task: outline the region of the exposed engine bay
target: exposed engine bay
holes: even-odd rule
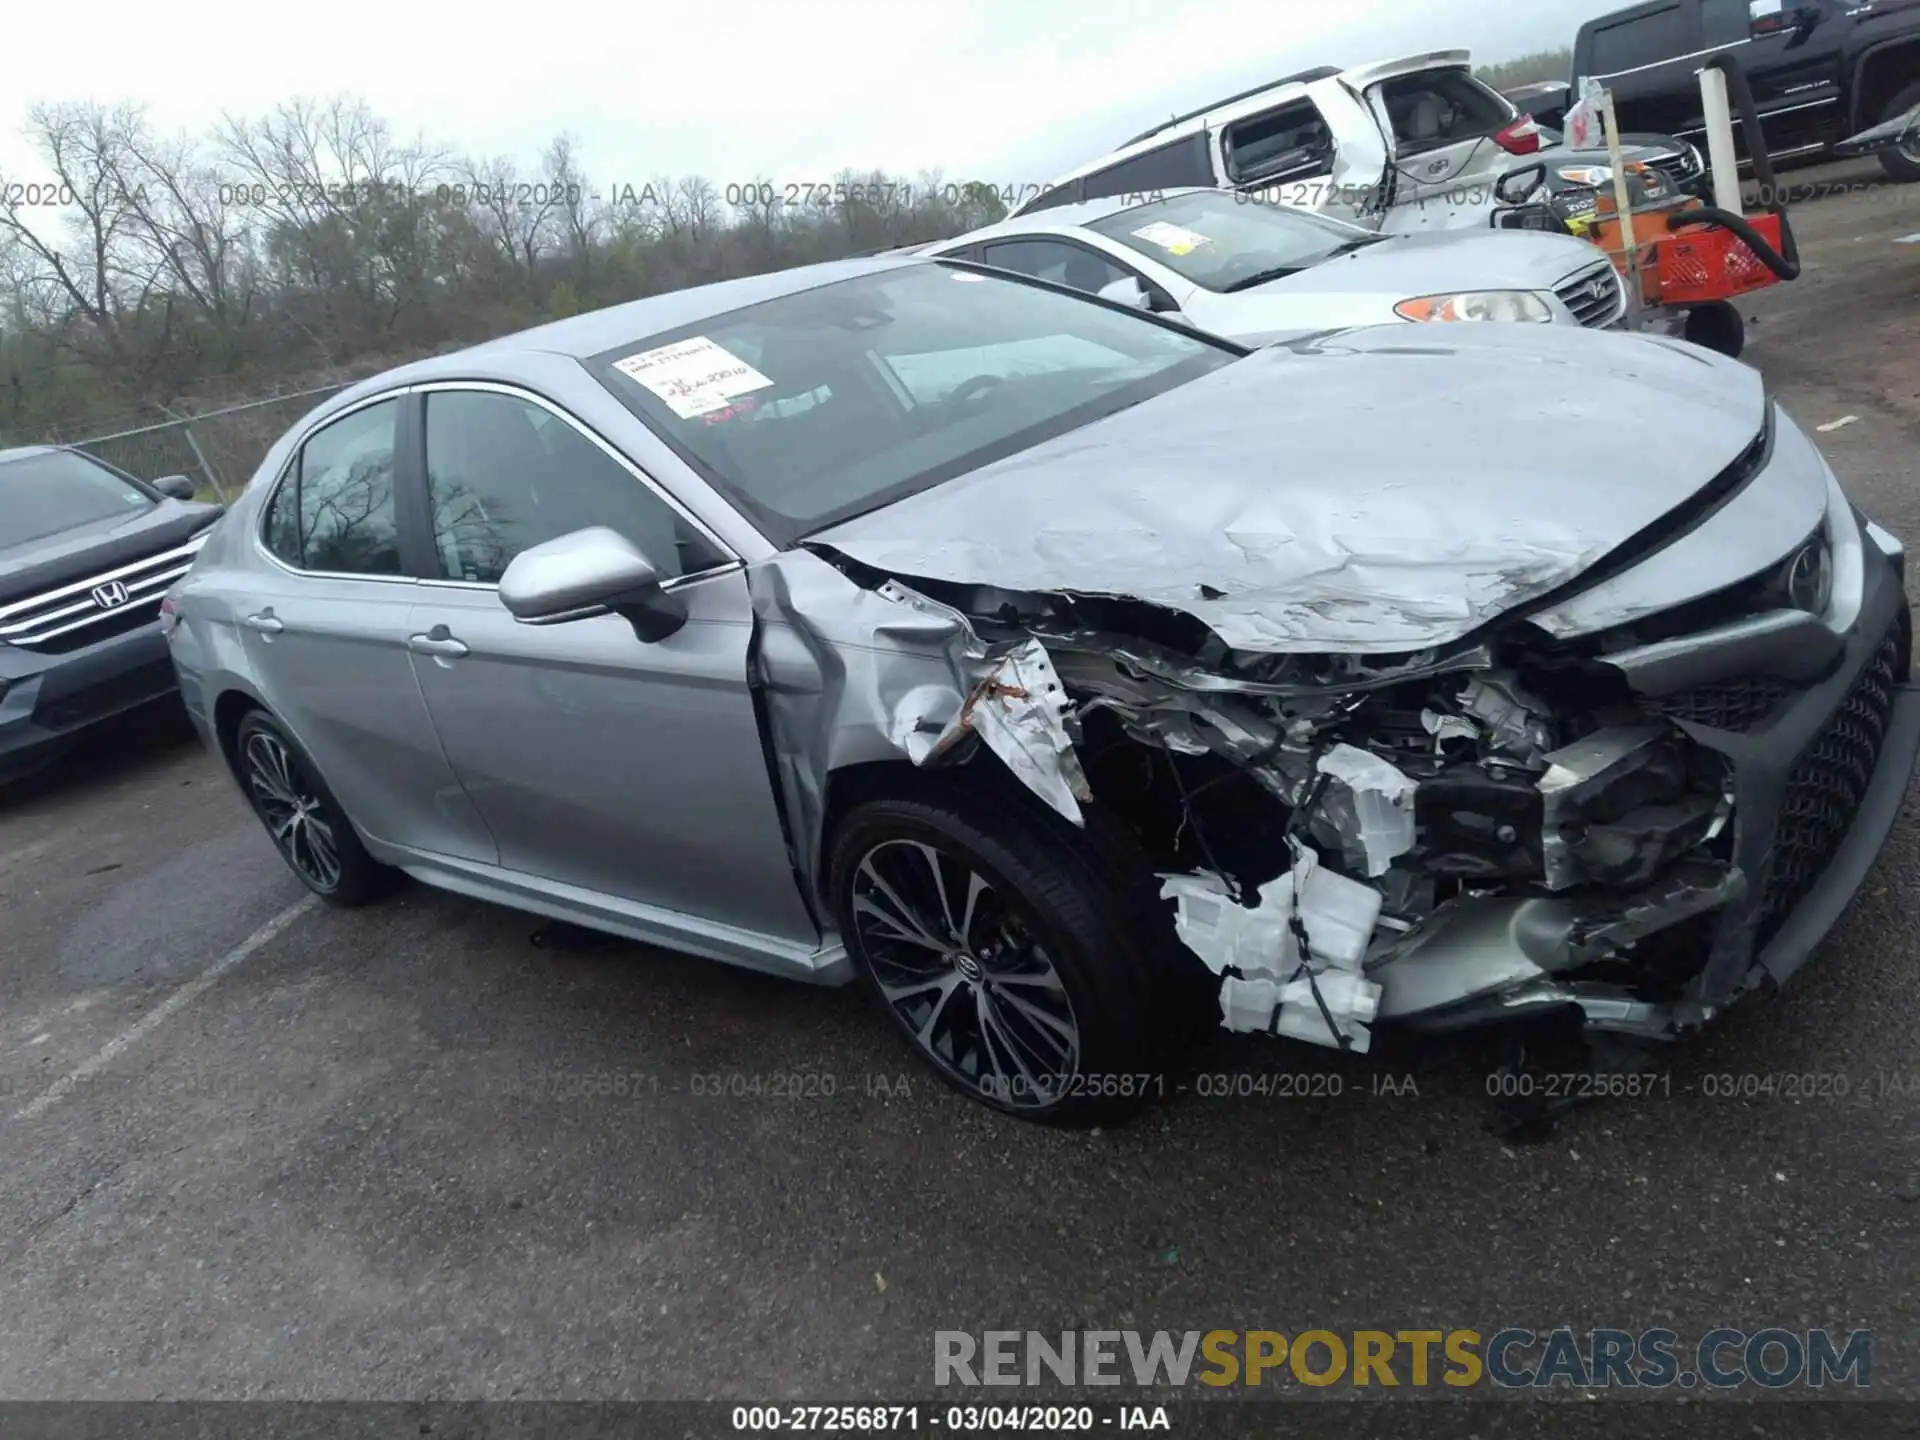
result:
[[[910,696],[897,730],[917,764],[953,762],[977,739],[1055,810],[1078,824],[1088,802],[1125,816],[1156,865],[1181,941],[1219,978],[1222,1024],[1365,1052],[1375,1020],[1446,1021],[1473,1004],[1533,1000],[1582,1006],[1589,1026],[1660,1035],[1709,947],[1686,923],[1741,896],[1746,882],[1728,858],[1734,794],[1724,759],[1648,708],[1606,664],[1575,657],[1543,636],[1414,657],[1275,655],[1197,660],[1183,647],[1061,624],[1062,614],[1021,614],[1017,598],[966,595],[966,613],[890,580],[877,593],[966,625],[978,680],[957,709],[929,692]]]
[[[1137,656],[1070,648],[1051,652],[1068,694],[1087,696],[1062,718],[1083,753],[1090,790],[1171,825],[1173,865],[1199,860],[1199,875],[1167,879],[1183,941],[1223,977],[1223,1021],[1232,1030],[1271,1030],[1342,1048],[1365,1049],[1368,1021],[1405,1009],[1384,993],[1397,967],[1440,937],[1429,923],[1486,900],[1605,901],[1607,908],[1647,890],[1686,856],[1698,862],[1686,890],[1719,903],[1736,882],[1711,851],[1733,816],[1722,760],[1635,703],[1623,685],[1598,671],[1476,651],[1434,674],[1341,691],[1295,689],[1279,679],[1247,690],[1186,690],[1153,676]],[[1654,975],[1632,953],[1635,933],[1606,937],[1572,922],[1543,946],[1546,972],[1626,967],[1654,990],[1674,990],[1682,975]],[[1249,923],[1280,933],[1264,965],[1220,917],[1220,902],[1244,908],[1257,893]],[[1487,977],[1459,976],[1462,1000]],[[1677,922],[1693,911],[1685,903],[1660,911]]]

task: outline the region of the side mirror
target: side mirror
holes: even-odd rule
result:
[[[1527,203],[1546,182],[1546,166],[1541,163],[1507,173],[1495,184],[1495,198],[1504,206],[1517,206]]]
[[[681,628],[687,619],[685,603],[662,590],[654,564],[633,544],[612,529],[595,526],[572,532],[521,552],[506,568],[498,586],[501,602],[516,619],[529,624],[558,624],[610,613],[620,614],[631,623],[639,640],[650,643],[665,639]]]
[[[1103,286],[1096,294],[1103,299],[1143,310],[1150,310],[1152,303],[1151,296],[1143,283],[1136,277],[1126,277]]]
[[[195,496],[197,487],[191,478],[182,474],[173,474],[158,479],[151,482],[154,488],[167,497],[190,502]]]

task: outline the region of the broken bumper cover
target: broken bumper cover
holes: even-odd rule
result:
[[[1865,547],[1861,604],[1853,627],[1833,638],[1825,677],[1790,694],[1754,686],[1749,675],[1717,672],[1711,647],[1695,655],[1688,689],[1656,698],[1696,742],[1726,758],[1732,778],[1735,824],[1725,860],[1689,859],[1637,893],[1601,898],[1484,896],[1463,898],[1444,907],[1367,966],[1367,977],[1383,987],[1377,1020],[1429,1030],[1466,1029],[1551,1009],[1577,1008],[1589,1028],[1667,1039],[1703,1023],[1748,992],[1781,985],[1804,965],[1863,885],[1900,814],[1920,750],[1920,690],[1908,683],[1911,636],[1899,557],[1873,528]],[[1585,978],[1593,962],[1620,945],[1653,937],[1701,917],[1688,940],[1709,947],[1705,964],[1678,995],[1651,999],[1643,988]],[[1730,635],[1726,655],[1736,664],[1745,642]],[[1745,706],[1724,703],[1736,692],[1750,699]]]

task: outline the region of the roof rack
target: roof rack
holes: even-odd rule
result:
[[[1171,127],[1206,114],[1214,110],[1286,85],[1311,83],[1331,78],[1342,73],[1342,67],[1321,66],[1266,82],[1175,116],[1128,139],[1120,148],[1125,148],[1149,138]]]

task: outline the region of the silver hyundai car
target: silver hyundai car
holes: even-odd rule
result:
[[[818,984],[863,978],[921,1056],[948,1081],[999,1110],[1060,1123],[1094,1123],[1155,1099],[1204,1024],[1363,1052],[1380,1025],[1448,1029],[1555,1019],[1641,1044],[1678,1037],[1799,968],[1852,899],[1897,817],[1920,740],[1901,545],[1850,505],[1820,454],[1749,369],[1678,342],[1552,326],[1369,327],[1252,352],[1125,306],[977,265],[904,257],[839,262],[640,300],[394,370],[325,403],[280,441],[163,607],[187,706],[300,880],[331,902],[366,903],[401,871],[433,886]],[[1579,442],[1541,449],[1521,418]]]

